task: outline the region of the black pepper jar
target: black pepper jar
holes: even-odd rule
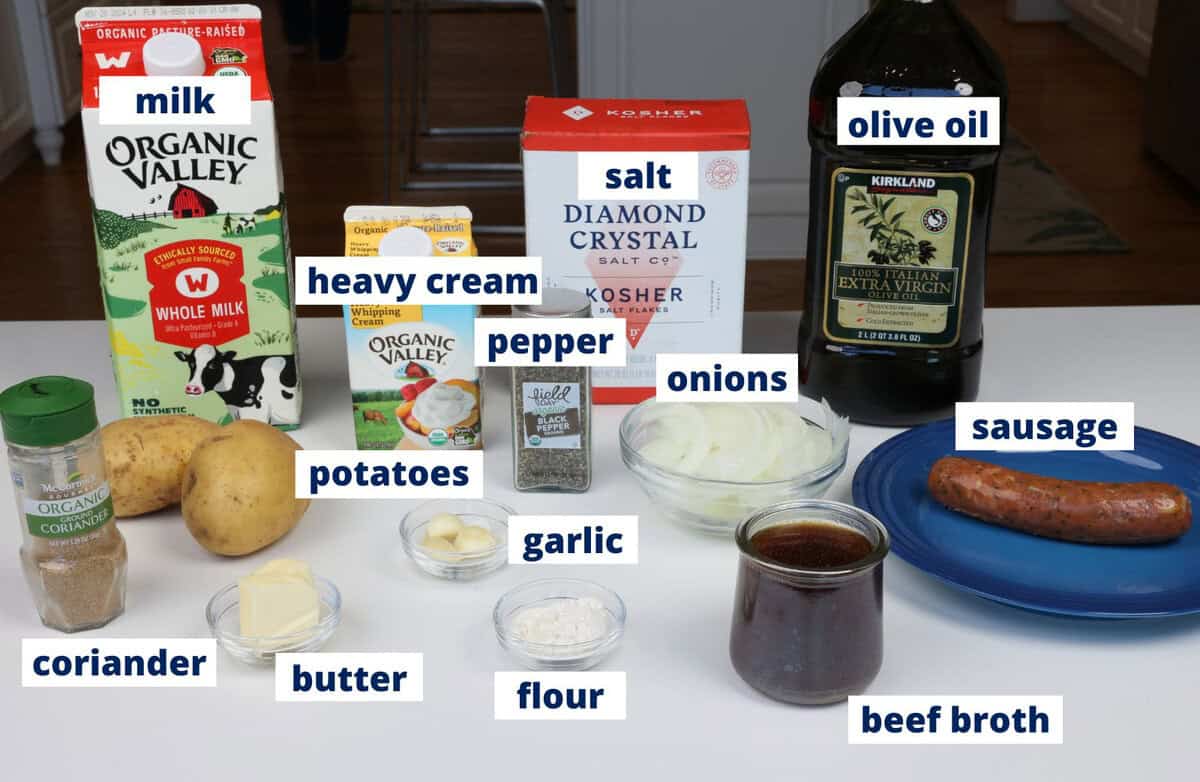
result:
[[[876,676],[882,664],[882,590],[883,560],[889,549],[889,535],[880,521],[856,507],[838,502],[817,499],[790,501],[769,506],[740,523],[736,535],[740,558],[730,641],[731,664],[744,681],[767,696],[785,702],[811,705],[833,703],[864,691]],[[836,567],[800,567],[765,556],[755,546],[755,535],[771,527],[800,523],[833,525],[862,535],[865,555],[847,565]]]
[[[590,487],[592,454],[590,429],[592,400],[590,367],[545,365],[512,368],[512,416],[514,487],[521,491],[547,491],[584,492]],[[591,318],[591,299],[583,292],[561,288],[550,288],[543,291],[542,304],[512,307],[512,316],[538,319]]]

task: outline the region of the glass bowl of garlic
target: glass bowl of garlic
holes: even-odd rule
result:
[[[502,567],[507,562],[507,537],[508,517],[517,512],[502,504],[483,499],[447,499],[429,501],[418,506],[405,515],[399,527],[403,549],[420,569],[433,576],[451,580],[469,580],[483,576]]]

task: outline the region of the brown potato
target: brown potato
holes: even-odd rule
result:
[[[240,556],[260,550],[286,535],[306,512],[311,501],[294,497],[294,474],[295,452],[301,448],[291,437],[276,428],[260,422],[245,420],[231,423],[195,450],[183,478],[182,513],[188,529],[199,544],[211,552],[226,556]]]
[[[116,517],[130,517],[152,512],[181,502],[181,478],[193,452],[202,441],[220,432],[222,428],[213,422],[187,415],[158,416],[126,418],[111,422],[100,430],[107,475],[111,489],[114,511]]]

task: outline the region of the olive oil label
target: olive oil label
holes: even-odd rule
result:
[[[855,344],[901,344],[942,348],[957,342],[969,242],[974,183],[972,175],[837,168],[833,173],[827,263],[825,333],[830,340]]]
[[[581,445],[580,389],[578,383],[535,383],[522,383],[524,442],[526,448],[578,449]]]

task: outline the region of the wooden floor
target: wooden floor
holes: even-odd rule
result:
[[[960,0],[962,4],[1007,63],[1011,92],[1010,123],[1134,249],[1127,255],[997,256],[990,260],[988,302],[990,306],[1200,303],[1200,197],[1143,153],[1141,145],[1142,101],[1141,80],[1060,25],[1012,25],[1002,20],[1000,0]],[[289,56],[269,3],[264,5],[271,80],[275,95],[294,250],[307,255],[342,253],[342,211],[350,203],[377,203],[386,198],[382,16],[355,14],[347,60],[331,64]],[[33,158],[0,183],[0,234],[6,238],[5,284],[0,287],[0,319],[73,319],[102,317],[80,133],[77,120],[68,127],[63,166],[50,170]],[[431,106],[432,124],[520,124],[524,95],[549,92],[544,29],[536,12],[436,13],[433,18],[433,92],[442,98]],[[479,225],[520,225],[523,221],[520,190],[393,190],[391,203],[469,203]],[[803,261],[750,263],[747,306],[752,309],[792,309],[802,300]],[[517,161],[516,139],[504,138],[484,142],[424,144],[420,150],[423,159]],[[481,252],[495,254],[520,252],[520,239],[480,236]],[[404,51],[403,19],[397,18],[393,28],[398,51]],[[390,171],[394,183],[403,175],[398,154]],[[402,120],[397,103],[390,108],[398,127]]]

